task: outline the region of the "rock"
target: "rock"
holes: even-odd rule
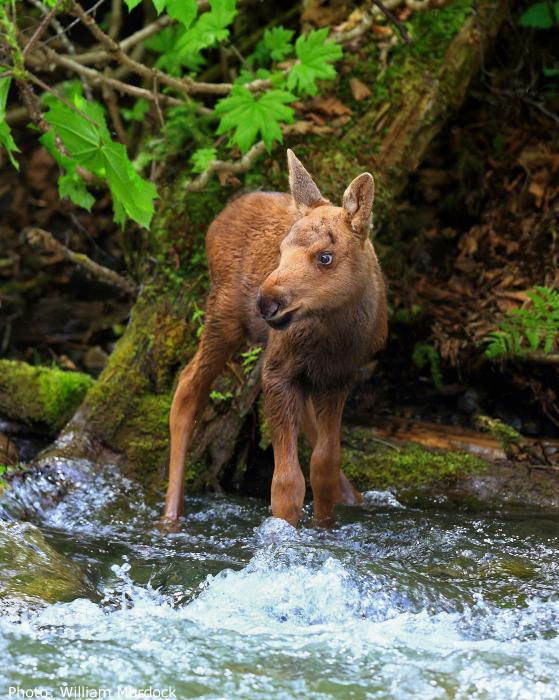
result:
[[[31,524],[12,521],[0,521],[0,609],[3,613],[14,607],[36,607],[46,603],[62,602],[85,596],[92,596],[93,588],[78,566],[57,552],[46,540],[38,528]]]

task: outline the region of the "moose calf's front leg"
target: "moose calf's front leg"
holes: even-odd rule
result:
[[[263,379],[266,413],[271,435],[274,454],[274,470],[271,493],[272,512],[274,517],[282,518],[295,527],[298,523],[305,496],[305,481],[299,464],[297,444],[301,406],[301,398],[294,387],[274,381],[273,377],[264,372]]]
[[[316,421],[317,429],[316,442],[311,457],[310,470],[311,484],[313,492],[313,506],[315,522],[319,525],[326,526],[331,525],[335,504],[343,502],[342,491],[344,483],[341,479],[340,465],[341,457],[340,435],[342,414],[345,401],[346,392],[329,397],[322,397],[316,404]],[[344,480],[351,486],[347,480],[344,475]]]

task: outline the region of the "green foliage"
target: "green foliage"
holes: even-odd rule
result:
[[[90,211],[95,201],[91,188],[105,184],[111,191],[115,221],[122,225],[129,218],[148,228],[154,215],[155,186],[138,174],[152,162],[161,162],[178,153],[190,159],[193,174],[205,173],[210,162],[218,157],[216,137],[226,133],[229,147],[237,146],[244,155],[259,138],[269,153],[274,145],[283,141],[282,126],[294,122],[294,109],[289,105],[300,97],[318,93],[317,81],[335,77],[334,62],[342,56],[342,48],[328,37],[328,29],[313,30],[305,36],[296,36],[294,31],[280,25],[265,30],[253,53],[246,60],[239,56],[238,76],[230,93],[217,101],[212,111],[208,104],[209,98],[203,108],[178,88],[159,82],[153,88],[162,93],[173,92],[184,99],[183,105],[166,108],[162,99],[158,109],[162,126],[146,139],[132,164],[122,143],[113,140],[101,102],[84,99],[79,81],[64,83],[60,95],[48,90],[42,98],[45,108],[44,121],[51,129],[40,137],[40,141],[56,160],[61,169],[58,185],[60,196],[68,198],[77,205]],[[208,0],[209,8],[200,12],[198,0],[151,0],[158,15],[165,13],[176,22],[144,41],[144,48],[156,54],[155,66],[175,76],[183,77],[186,71],[193,77],[206,60],[204,52],[228,41],[237,10],[236,0]],[[0,0],[2,37],[8,49],[7,71],[25,82],[30,81],[18,37],[18,17],[3,11],[4,3]],[[6,105],[11,77],[0,78],[0,147],[5,147],[13,165],[19,167],[14,155],[18,150],[5,119]],[[144,122],[151,104],[145,99],[131,100],[123,96],[120,111],[124,122]],[[142,0],[124,0],[129,12],[138,7]],[[245,86],[256,80],[262,81],[258,88]],[[154,59],[148,55],[145,65],[149,68]],[[48,0],[47,4],[53,6],[57,0]]]
[[[280,123],[293,123],[293,109],[286,104],[296,99],[292,93],[280,90],[271,90],[258,97],[243,86],[235,85],[230,96],[222,99],[216,104],[215,111],[221,117],[217,131],[219,135],[233,130],[229,143],[238,145],[242,153],[246,153],[255,142],[259,132],[266,147],[269,152],[274,142],[283,142],[283,136],[280,127]]]
[[[299,60],[290,70],[287,81],[287,85],[290,90],[296,90],[301,94],[315,95],[318,90],[316,83],[317,79],[332,79],[337,75],[332,63],[342,57],[342,49],[340,45],[332,41],[327,41],[328,28],[318,30],[313,30],[306,36],[299,36],[295,45],[296,55]]]
[[[534,3],[523,13],[518,22],[520,26],[543,29],[551,28],[559,23],[559,0],[553,3],[549,3],[545,1]]]
[[[242,363],[241,365],[244,373],[246,375],[250,374],[263,350],[263,346],[254,346],[245,352],[241,353]]]
[[[157,66],[172,73],[178,73],[181,67],[196,69],[203,65],[204,59],[200,52],[205,49],[212,47],[229,37],[229,27],[236,15],[236,0],[210,0],[210,10],[202,13],[196,19],[197,3],[193,0],[174,0],[170,3],[161,0],[155,4],[159,12],[166,7],[167,13],[180,21],[182,26],[176,27],[167,27],[144,43],[146,48],[161,54],[157,62]]]
[[[201,173],[205,172],[212,161],[216,159],[217,153],[216,149],[212,147],[213,148],[200,148],[195,151],[191,157],[191,161],[193,164],[193,172],[197,173]]]
[[[257,61],[263,65],[271,61],[280,61],[284,59],[293,52],[293,46],[291,42],[294,32],[281,26],[278,26],[270,29],[266,29],[262,38],[258,43],[251,57],[251,62]]]
[[[10,128],[5,119],[7,98],[10,86],[11,78],[5,77],[0,79],[0,144],[7,150],[11,163],[19,171],[19,164],[14,157],[14,152],[20,152],[12,136]],[[0,71],[1,73],[4,67],[0,66]]]
[[[66,103],[51,94],[43,99],[49,108],[44,116],[45,121],[52,126],[52,131],[42,136],[41,141],[67,172],[59,182],[60,196],[69,196],[75,204],[90,208],[93,202],[78,171],[80,167],[106,181],[112,195],[115,221],[123,225],[127,216],[144,226],[148,227],[154,212],[155,185],[142,179],[135,171],[123,145],[112,140],[105,119],[102,104],[85,99],[74,84],[67,89]],[[62,154],[56,143],[55,136],[59,138],[68,154]]]
[[[145,116],[149,109],[149,105],[148,101],[143,98],[139,98],[135,103],[132,109],[122,108],[121,113],[125,120],[130,121],[143,121]]]
[[[231,391],[221,392],[217,390],[212,390],[209,395],[210,400],[217,402],[221,402],[228,401],[233,399],[233,394]]]
[[[417,367],[423,368],[429,363],[433,383],[439,392],[444,386],[440,364],[440,358],[437,349],[430,344],[416,343],[412,356],[412,360]]]
[[[559,347],[559,291],[541,285],[526,293],[532,303],[527,307],[508,311],[499,324],[498,329],[489,334],[485,340],[487,344],[485,355],[490,359],[497,359],[505,357],[517,357],[521,358],[535,352],[542,352],[548,355]]]
[[[204,323],[205,311],[199,307],[194,301],[194,312],[192,316],[191,321],[192,325],[196,328],[195,335],[198,340],[200,338],[204,328]]]

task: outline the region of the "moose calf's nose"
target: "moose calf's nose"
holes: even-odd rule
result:
[[[270,318],[274,316],[278,311],[280,307],[280,303],[278,301],[259,292],[257,298],[257,307],[261,314],[265,318]]]

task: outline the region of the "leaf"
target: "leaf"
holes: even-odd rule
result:
[[[217,152],[215,148],[211,147],[212,148],[198,148],[193,154],[190,159],[193,164],[193,172],[197,173],[201,173],[205,172],[212,161],[216,159]]]
[[[143,1],[141,0],[125,0],[125,4],[127,5],[128,11],[132,10]]]
[[[547,2],[538,2],[530,6],[521,16],[517,22],[520,26],[544,29],[553,27],[555,23],[551,10]],[[557,21],[559,21],[559,0],[553,6],[553,12]]]
[[[218,42],[227,38],[229,34],[228,27],[236,15],[236,0],[210,0],[210,10],[201,14],[193,25],[178,38],[175,48],[181,60],[188,55],[195,54],[205,48],[211,47]]]
[[[143,226],[149,227],[154,211],[153,201],[157,195],[155,185],[151,182],[144,180],[137,174],[128,158],[125,148],[122,144],[112,141],[103,144],[102,151],[104,157],[106,177],[115,204],[119,204],[119,210],[115,209],[115,220],[123,225],[124,219],[120,210],[120,206],[128,216]]]
[[[11,81],[11,77],[5,77],[0,79],[0,143],[6,150],[13,166],[19,171],[19,163],[15,160],[14,153],[20,151],[14,140],[9,126],[6,121],[6,104]]]
[[[198,10],[198,5],[196,0],[166,0],[166,10],[168,15],[180,22],[186,27],[190,26],[196,17]],[[157,2],[153,1],[157,9]],[[158,8],[158,14],[161,12]]]
[[[68,107],[57,98],[48,100],[49,109],[44,115],[45,121],[51,125],[64,144],[70,155],[80,162],[84,167],[95,167],[95,160],[99,153],[101,145],[101,125],[95,123],[86,119]]]
[[[265,31],[262,41],[263,45],[274,61],[281,61],[294,50],[291,41],[294,31],[278,26]]]
[[[270,90],[258,98],[243,86],[235,85],[230,96],[222,99],[215,105],[215,112],[222,117],[216,134],[220,135],[231,130],[235,131],[230,138],[230,144],[234,143],[238,145],[242,153],[246,153],[255,142],[259,132],[269,152],[275,141],[283,142],[283,137],[280,127],[280,123],[293,123],[293,109],[285,104],[296,100],[295,96],[288,92],[280,90]]]
[[[147,100],[143,98],[139,98],[135,103],[132,109],[128,109],[124,108],[120,109],[125,120],[130,121],[143,121],[145,115],[149,109],[149,104]]]
[[[84,190],[77,183],[75,169],[79,166],[86,168],[96,175],[106,180],[112,195],[116,223],[123,224],[127,215],[143,226],[149,227],[154,211],[153,201],[157,195],[154,183],[143,180],[135,171],[123,145],[113,141],[107,128],[102,106],[98,103],[86,100],[77,92],[73,97],[74,104],[83,114],[78,113],[55,97],[50,97],[47,101],[49,108],[44,116],[62,142],[68,153],[55,155],[58,161],[68,172],[71,177],[63,181],[62,186],[66,195],[82,206],[89,201]],[[53,135],[44,135],[41,140],[49,150],[58,152]]]
[[[327,40],[328,28],[313,30],[306,36],[300,36],[297,40],[295,46],[296,53],[299,60],[291,69],[288,76],[287,85],[290,90],[296,90],[302,94],[316,95],[317,91],[316,80],[321,79],[330,79],[336,77],[336,72],[331,64],[342,56],[342,49],[336,42]]]
[[[75,204],[84,208],[89,212],[92,206],[95,202],[95,198],[87,191],[85,184],[82,178],[74,172],[63,174],[58,179],[59,196],[62,198],[67,197]]]

